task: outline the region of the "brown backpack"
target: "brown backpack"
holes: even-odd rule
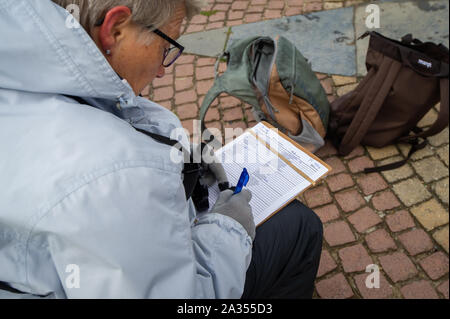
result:
[[[449,108],[449,50],[441,44],[437,45],[431,42],[423,43],[409,35],[403,37],[401,42],[387,38],[376,32],[367,32],[359,38],[370,36],[369,46],[366,58],[366,64],[368,72],[355,90],[339,98],[332,103],[328,136],[333,142],[341,155],[348,155],[358,144],[376,147],[382,147],[395,143],[407,143],[412,145],[411,149],[406,160],[396,163],[376,168],[366,169],[366,173],[397,168],[403,165],[414,152],[425,147],[427,142],[425,138],[441,132],[448,124]],[[440,101],[441,103],[439,115],[435,123],[426,131],[422,131],[416,124]]]

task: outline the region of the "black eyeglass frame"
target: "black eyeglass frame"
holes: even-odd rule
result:
[[[182,54],[185,48],[180,44],[176,41],[174,40],[158,29],[155,29],[152,31],[162,38],[167,41],[172,45],[175,46],[168,49],[165,49],[164,53],[164,57],[162,65],[167,68],[171,66]],[[170,51],[174,49],[175,48],[179,49],[179,53],[177,55],[169,64],[165,65],[164,62],[167,56],[169,55]],[[148,26],[147,29],[151,29],[154,27],[152,26]]]
[[[152,32],[156,33],[159,36],[170,43],[173,47],[164,50],[164,55],[162,65],[166,68],[170,67],[182,54],[183,53],[185,48],[180,44],[158,29],[156,27]],[[174,47],[178,48],[180,50],[176,57],[169,63],[165,66],[164,62],[166,58]],[[104,23],[104,18],[98,22],[93,26],[97,27],[100,26]],[[149,29],[153,29],[153,25],[152,25],[145,27]]]

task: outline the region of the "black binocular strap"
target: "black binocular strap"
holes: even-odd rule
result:
[[[185,189],[186,201],[190,199],[194,191],[196,185],[200,176],[201,167],[198,163],[194,163],[193,160],[192,153],[190,156],[190,161],[184,163],[184,168],[182,172],[184,175],[183,184]],[[163,136],[133,127],[138,131],[152,138],[158,142],[167,145],[174,147],[180,143],[167,137]],[[179,150],[183,153],[184,156],[187,152],[181,145]]]

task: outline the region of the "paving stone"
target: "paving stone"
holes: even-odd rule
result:
[[[223,96],[225,97],[220,97],[220,105],[222,109],[224,109],[236,107],[241,105],[242,103],[242,101],[232,96]]]
[[[391,297],[393,293],[392,287],[386,279],[384,275],[380,272],[379,279],[380,279],[379,284],[379,288],[374,287],[369,289],[366,284],[366,280],[367,280],[370,273],[365,274],[361,274],[354,277],[355,282],[358,289],[364,299],[386,299]]]
[[[415,177],[409,179],[393,185],[393,189],[395,193],[403,203],[407,206],[411,206],[415,204],[419,203],[431,197],[431,195],[420,180]]]
[[[175,70],[176,77],[182,77],[193,76],[194,74],[194,65],[192,64],[183,64],[181,65],[176,65]]]
[[[338,266],[327,250],[322,250],[322,252],[319,266],[317,276],[319,278],[335,269]]]
[[[323,7],[321,2],[307,2],[304,7],[304,11],[307,12],[321,11]]]
[[[364,157],[360,157],[353,159],[350,161],[348,163],[349,168],[352,173],[356,173],[363,172],[365,168],[369,168],[374,167],[374,165],[373,161],[368,158],[367,156],[362,156]]]
[[[380,172],[383,176],[389,183],[393,183],[400,180],[405,179],[412,176],[415,173],[409,164],[405,164],[399,168],[392,170]],[[404,159],[398,156],[394,157],[381,161],[378,166],[381,166],[397,162],[402,160]]]
[[[158,88],[153,91],[153,101],[157,102],[165,100],[170,99],[173,97],[174,91],[172,87],[168,86],[169,87]]]
[[[414,220],[408,212],[404,210],[401,210],[391,215],[387,215],[385,219],[387,224],[392,232],[398,232],[415,226]]]
[[[449,271],[449,261],[448,256],[441,252],[437,252],[423,259],[419,262],[421,266],[427,274],[432,280],[436,280],[447,274]]]
[[[390,210],[399,206],[400,206],[400,203],[395,196],[393,192],[389,191],[385,191],[376,195],[372,198],[372,203],[375,209],[382,211]]]
[[[245,21],[246,23],[250,23],[260,21],[262,20],[262,14],[260,13],[256,13],[252,14],[246,14],[245,17]],[[255,9],[254,6],[253,9]],[[264,9],[262,8],[261,8],[262,10]]]
[[[342,273],[340,273],[335,275],[330,278],[322,280],[316,283],[316,288],[318,293],[321,298],[328,299],[344,299],[352,297],[354,294],[350,286],[345,277]]]
[[[286,8],[285,15],[286,16],[292,16],[301,14],[303,11],[301,7],[291,7],[287,9]]]
[[[189,90],[176,93],[175,96],[175,101],[176,105],[181,105],[187,103],[196,102],[197,100],[197,94],[194,89]]]
[[[345,191],[335,194],[335,197],[338,203],[344,212],[350,212],[355,210],[359,208],[364,205],[365,205],[365,201],[361,195],[355,190],[351,190],[349,191]]]
[[[340,217],[340,215],[338,209],[335,204],[331,204],[320,208],[314,209],[314,212],[318,215],[322,222],[322,223],[326,223],[332,220],[334,220]]]
[[[181,121],[181,123],[183,127],[183,128],[187,130],[189,134],[187,135],[192,136],[194,131],[193,128],[193,120],[183,120],[185,121]]]
[[[345,7],[350,6],[357,5],[363,3],[367,2],[365,1],[367,0],[348,0],[346,1],[345,2]]]
[[[433,238],[447,251],[445,252],[449,253],[449,227],[447,224],[447,226],[435,232],[434,231]]]
[[[331,166],[332,170],[330,174],[332,175],[340,173],[345,171],[346,169],[342,161],[337,157],[330,157],[325,160],[326,163]]]
[[[215,67],[213,66],[205,66],[203,67],[197,67],[196,70],[196,80],[200,80],[213,79],[215,74]]]
[[[195,86],[196,88],[197,94],[202,95],[204,95],[210,90],[214,83],[214,80],[212,79],[208,80],[200,81],[197,81]]]
[[[193,17],[192,18],[189,22],[191,23],[189,24],[203,24],[207,22],[208,18],[207,16],[202,15],[198,14],[200,15],[197,15]]]
[[[338,87],[336,91],[338,96],[340,97],[354,90],[355,90],[358,85],[358,83],[353,83],[355,84],[351,84]]]
[[[422,178],[426,183],[442,179],[443,177],[447,177],[449,170],[440,160],[435,157],[431,157],[415,162],[412,164],[416,171]]]
[[[411,212],[417,219],[425,228],[427,230],[431,230],[439,226],[446,225],[449,221],[449,215],[447,211],[438,203],[436,199],[432,199],[418,206],[411,209]]]
[[[447,280],[437,287],[437,289],[438,291],[443,294],[446,299],[449,299],[449,280]]]
[[[387,184],[381,176],[380,174],[376,173],[372,173],[363,176],[357,179],[357,182],[365,195],[369,195],[381,190],[385,189],[389,186]]]
[[[332,199],[326,186],[320,186],[311,189],[305,192],[304,195],[309,207],[314,208],[331,202],[333,200]]]
[[[351,159],[355,157],[363,156],[365,151],[364,147],[363,147],[360,145],[358,145],[352,152],[345,156],[344,159],[349,160],[347,159]]]
[[[325,2],[323,5],[323,9],[326,10],[336,9],[339,8],[343,7],[343,3],[341,2]]]
[[[226,18],[225,12],[218,12],[210,16],[208,20],[210,21],[208,22],[211,22],[224,21]]]
[[[434,124],[438,117],[438,113],[433,109],[429,109],[431,110],[418,122],[417,126],[421,128],[427,127],[432,125],[433,124]]]
[[[207,122],[220,120],[220,114],[217,108],[218,107],[212,107],[214,108],[210,108],[205,117],[205,121],[207,124]]]
[[[434,151],[431,145],[426,145],[425,148],[415,152],[410,158],[410,162],[415,161],[429,157],[434,155]],[[411,148],[412,147],[408,144],[398,144],[398,146],[401,152],[405,158],[407,157]]]
[[[410,231],[409,231],[398,236],[398,238],[410,255],[414,256],[421,253],[428,251],[434,248],[433,242],[431,240],[428,234],[422,229],[415,229]]]
[[[384,270],[393,282],[397,282],[406,280],[416,275],[418,272],[416,268],[409,258],[402,252],[396,252],[391,254],[379,257],[380,263]]]
[[[400,289],[405,299],[437,299],[439,298],[436,292],[432,286],[429,282],[424,280],[419,280],[421,281],[416,281],[410,284],[406,285]]]
[[[239,107],[234,107],[236,108],[227,109],[223,111],[223,119],[224,121],[228,121],[243,120],[243,113],[241,108]]]
[[[347,247],[340,249],[338,254],[342,262],[343,269],[347,273],[359,271],[364,271],[368,265],[374,264],[366,250],[361,244],[358,244],[353,246]]]
[[[184,104],[186,105],[178,106],[176,109],[177,114],[179,118],[183,120],[186,119],[196,119],[198,115],[198,109],[197,104]]]
[[[374,226],[382,222],[381,218],[371,209],[368,207],[366,207],[361,209],[355,213],[351,215],[348,219],[357,230],[357,231],[361,233]]]
[[[447,145],[438,149],[437,153],[441,160],[448,166],[449,166],[449,145]]]
[[[427,138],[427,139],[430,143],[432,146],[436,147],[440,146],[444,144],[448,144],[449,142],[449,128],[447,127],[441,132],[436,135]]]
[[[399,154],[398,149],[394,146],[396,145],[389,145],[387,146],[382,148],[378,148],[367,146],[366,148],[370,155],[370,157],[374,160],[379,160],[394,156]]]
[[[322,80],[330,76],[327,74],[317,72],[315,73],[318,79],[318,80]]]
[[[341,174],[333,176],[330,177],[326,180],[329,187],[332,192],[336,192],[354,185],[353,179],[352,179],[351,175],[344,173]]]
[[[231,9],[232,8],[234,10],[244,10],[248,7],[249,3],[249,1],[233,1]]]
[[[449,203],[449,178],[446,178],[442,180],[438,182],[437,182],[433,185],[433,189],[434,191],[438,196],[440,200],[448,205]]]
[[[206,25],[205,30],[213,30],[220,29],[224,27],[224,22],[222,21],[220,22],[211,22]]]
[[[316,152],[316,156],[317,156],[320,158],[328,157],[333,155],[337,155],[338,153],[336,149],[333,145],[329,140],[325,140],[325,145]]]
[[[153,82],[152,83],[152,87],[155,88],[161,87],[164,86],[168,86],[173,84],[173,80],[174,78],[173,74],[167,74],[161,78],[155,78]],[[145,95],[144,93],[143,95]]]
[[[327,95],[333,94],[333,82],[331,78],[327,78],[321,81],[320,82]]]
[[[176,78],[175,83],[175,85],[176,91],[180,91],[188,89],[188,88],[192,88],[194,84],[193,81],[193,77],[186,77],[182,78]]]
[[[397,247],[394,241],[390,235],[383,229],[379,229],[367,235],[366,234],[365,240],[370,250],[375,253],[378,253],[387,251],[391,249],[397,249]]]
[[[216,62],[216,58],[200,57],[197,60],[196,66],[198,67],[205,66],[214,66]]]
[[[324,227],[324,237],[327,242],[330,246],[336,246],[352,242],[356,240],[355,236],[348,225],[345,221],[338,221],[325,226]]]

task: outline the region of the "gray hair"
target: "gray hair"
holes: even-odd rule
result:
[[[205,0],[51,0],[63,8],[67,8],[71,5],[75,5],[79,7],[80,11],[80,23],[86,31],[90,34],[92,29],[106,14],[109,10],[117,6],[127,6],[132,11],[132,21],[138,25],[143,27],[151,25],[155,28],[159,28],[168,23],[175,11],[178,4],[185,2],[187,18],[189,20],[195,15],[199,13],[205,4]]]

